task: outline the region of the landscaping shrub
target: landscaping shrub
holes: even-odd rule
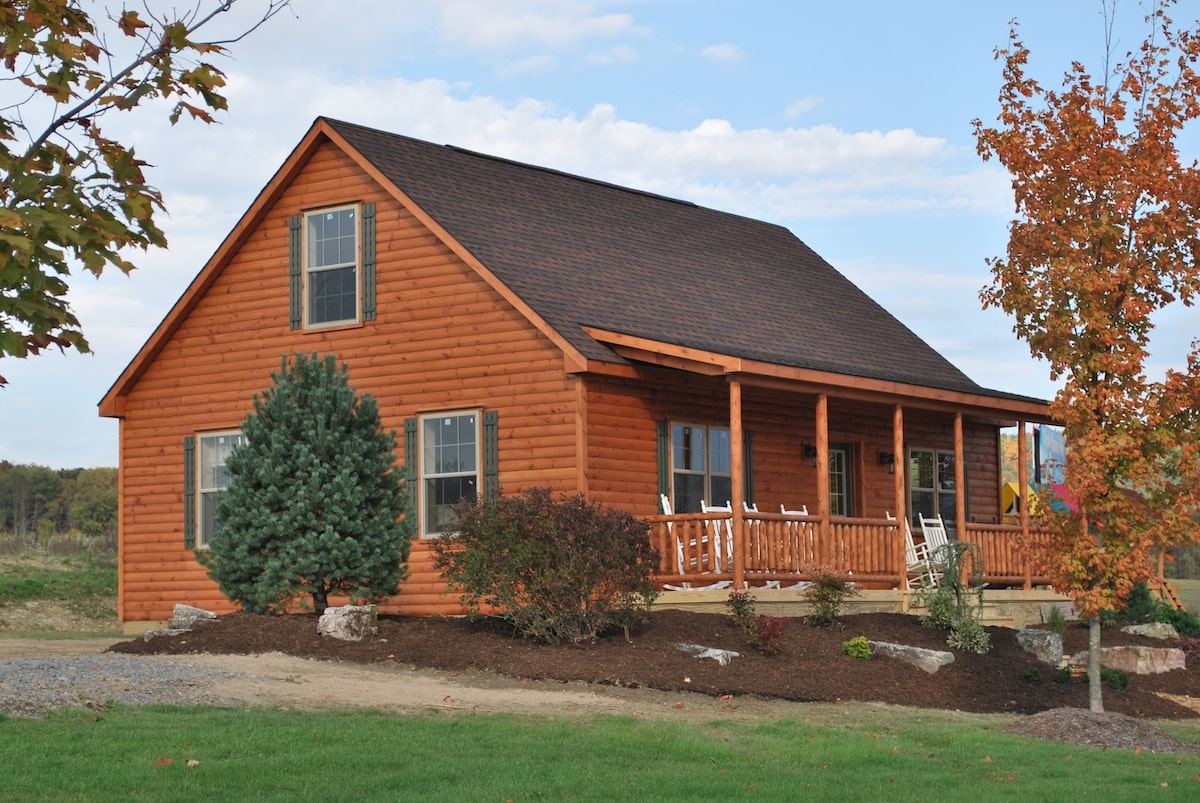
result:
[[[845,608],[848,599],[858,593],[851,581],[844,575],[825,570],[819,570],[813,573],[811,584],[802,592],[803,599],[810,607],[811,612],[805,621],[810,625],[828,628],[841,628],[842,624],[837,618]]]
[[[1114,690],[1121,690],[1127,688],[1129,683],[1129,676],[1125,671],[1117,669],[1101,669],[1101,681]]]
[[[1060,637],[1065,633],[1066,627],[1066,619],[1061,609],[1056,605],[1050,608],[1047,618],[1046,628],[1052,632],[1057,633]]]
[[[455,506],[458,532],[431,541],[437,567],[443,574],[451,591],[462,592],[462,603],[473,616],[495,612],[512,623],[520,633],[550,643],[576,642],[596,637],[615,627],[631,628],[657,596],[650,581],[659,559],[649,540],[648,523],[627,513],[591,504],[581,495],[555,501],[549,489],[537,488],[520,495],[490,500],[466,499]]]
[[[383,431],[376,401],[368,394],[358,395],[350,385],[346,365],[339,370],[333,357],[297,354],[291,363],[285,355],[279,373],[272,373],[273,386],[253,398],[253,409],[241,427],[247,442],[233,450],[226,463],[230,484],[217,503],[218,527],[207,548],[195,552],[225,595],[253,613],[280,612],[291,606],[299,595],[310,595],[313,611],[323,613],[331,595],[346,594],[356,604],[395,594],[405,571],[413,528],[401,469],[395,465],[395,433]]]
[[[1023,672],[1022,677],[1025,682],[1031,685],[1039,685],[1042,681],[1042,675],[1039,667],[1035,666],[1029,666]]]
[[[788,620],[784,618],[767,615],[760,615],[751,620],[751,627],[747,632],[748,642],[762,653],[769,655],[775,655],[780,652],[783,638]]]
[[[1200,635],[1200,618],[1184,610],[1179,610],[1155,596],[1146,583],[1137,583],[1126,599],[1124,607],[1120,610],[1103,612],[1101,621],[1105,626],[1120,623],[1132,623],[1139,624],[1156,622],[1170,624],[1181,634],[1190,635]]]
[[[871,648],[867,638],[861,635],[844,642],[841,647],[843,654],[859,660],[869,660],[872,656]]]
[[[744,630],[748,629],[750,621],[756,617],[755,600],[749,591],[743,590],[732,590],[729,595],[725,604],[736,624]]]
[[[922,587],[915,595],[917,601],[925,605],[926,613],[919,619],[924,626],[951,631],[946,639],[949,646],[982,655],[990,650],[990,638],[982,625],[983,587],[981,580],[983,569],[982,554],[977,544],[953,540],[949,545],[938,550],[941,580],[936,588]],[[964,568],[970,568],[970,575],[964,578]]]

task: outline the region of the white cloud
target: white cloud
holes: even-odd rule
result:
[[[721,43],[704,47],[701,51],[701,55],[706,59],[713,62],[723,64],[733,64],[741,61],[743,57],[743,53],[741,49],[735,45],[730,43]]]
[[[453,0],[443,4],[440,16],[441,34],[446,41],[477,51],[501,51],[533,45],[558,48],[588,39],[622,36],[637,32],[631,14],[596,14],[591,3],[574,0]]]
[[[808,95],[793,102],[786,107],[785,112],[785,116],[789,119],[795,119],[805,115],[822,104],[823,100],[820,96]]]

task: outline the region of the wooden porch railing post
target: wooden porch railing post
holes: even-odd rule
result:
[[[734,589],[744,588],[745,558],[747,547],[745,536],[744,501],[746,497],[746,490],[744,486],[744,475],[742,403],[742,387],[740,381],[732,378],[729,383],[730,435],[731,496],[730,503],[732,510],[731,532],[732,542],[731,557]]]

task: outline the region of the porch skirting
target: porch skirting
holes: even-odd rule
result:
[[[1051,603],[1070,603],[1070,599],[1047,588],[1036,588],[1028,591],[1017,589],[984,589],[983,625],[1021,629],[1043,623],[1043,605]],[[916,606],[912,591],[891,590],[863,590],[847,601],[844,617],[864,613],[901,613],[919,615],[925,610]],[[708,590],[663,591],[653,605],[653,609],[675,609],[706,613],[728,613],[727,603],[729,590]],[[811,611],[803,599],[801,590],[782,588],[750,588],[757,613],[776,616],[803,617]]]

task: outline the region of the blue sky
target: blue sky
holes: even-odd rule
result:
[[[1011,207],[1007,177],[976,155],[971,120],[994,120],[1001,77],[993,51],[1007,43],[1009,21],[1015,18],[1032,53],[1031,73],[1054,87],[1073,59],[1099,71],[1105,47],[1100,0],[927,1],[661,0],[445,0],[294,0],[290,9],[233,47],[233,58],[217,62],[228,74],[230,110],[215,127],[183,122],[173,128],[150,108],[103,120],[104,133],[133,142],[168,204],[169,251],[135,255],[140,268],[131,275],[76,276],[71,297],[95,354],[52,354],[0,363],[10,385],[0,391],[0,459],[58,467],[117,465],[117,422],[98,417],[96,404],[316,117],[329,116],[666,194],[786,226],[984,387],[1049,398],[1055,389],[1044,366],[1033,361],[1001,312],[981,310],[977,293],[989,281],[985,258],[1003,253]],[[1200,332],[1193,309],[1163,315],[1153,349],[1155,370],[1183,366],[1187,343]],[[1128,1],[1117,6],[1116,49],[1122,53],[1139,45],[1145,31],[1140,6]],[[240,0],[219,26],[237,31],[262,10],[262,0]]]

